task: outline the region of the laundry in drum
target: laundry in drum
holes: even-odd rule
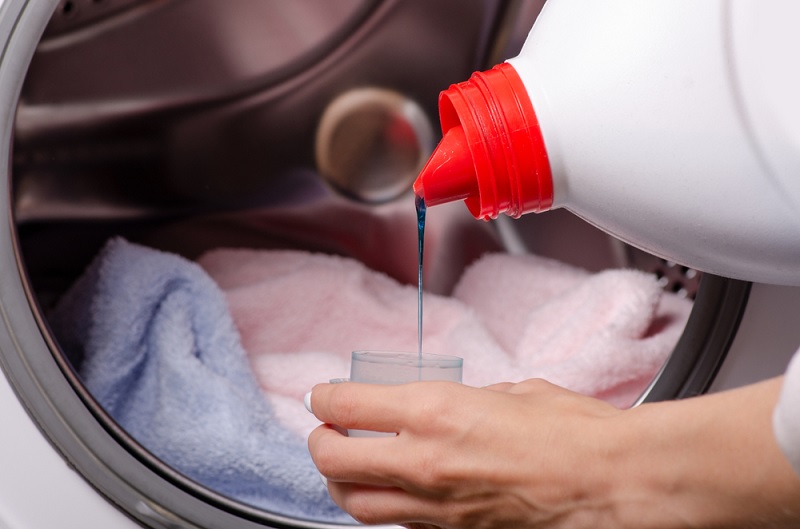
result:
[[[352,520],[332,503],[307,453],[305,438],[319,423],[304,407],[303,396],[314,384],[348,374],[350,355],[354,349],[409,350],[417,341],[417,286],[403,283],[352,258],[297,250],[216,248],[192,260],[117,238],[110,240],[56,306],[48,318],[59,343],[76,364],[85,386],[122,427],[149,451],[191,479],[233,499],[274,512],[306,519],[337,522]],[[691,310],[691,302],[662,290],[653,275],[633,270],[608,270],[593,273],[543,256],[488,253],[467,266],[449,295],[425,293],[424,345],[426,353],[457,354],[465,360],[464,384],[478,386],[539,376],[572,390],[603,398],[620,407],[631,405],[653,379],[674,347]]]

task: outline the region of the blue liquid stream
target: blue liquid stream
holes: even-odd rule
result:
[[[423,310],[423,261],[424,235],[426,212],[426,205],[423,197],[416,195],[415,203],[418,227],[418,357],[420,369],[422,365],[422,332]]]

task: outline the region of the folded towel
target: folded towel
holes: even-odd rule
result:
[[[52,330],[71,358],[80,359],[79,370],[86,387],[111,416],[146,449],[188,477],[224,495],[265,510],[302,519],[330,522],[353,521],[331,501],[307,452],[305,439],[282,426],[256,383],[221,291],[194,262],[116,239],[110,241],[80,279],[63,298],[49,318]]]
[[[629,406],[658,372],[681,334],[692,302],[663,292],[652,275],[632,270],[610,270],[594,274],[542,257],[489,254],[480,259],[465,272],[450,297],[425,293],[423,347],[427,353],[455,354],[464,357],[464,383],[477,386],[540,377],[582,393],[602,398],[618,406]],[[223,289],[255,374],[281,422],[300,435],[306,435],[318,422],[303,410],[302,397],[315,382],[348,375],[350,351],[360,349],[417,350],[417,289],[400,283],[349,258],[303,252],[218,249],[205,254],[197,261]]]
[[[480,321],[506,353],[502,362],[483,356],[480,363],[502,370],[513,369],[506,376],[512,379],[540,377],[577,392],[601,398],[621,407],[629,406],[644,390],[660,369],[680,337],[693,305],[689,300],[663,291],[653,275],[634,270],[613,269],[592,274],[566,264],[534,256],[513,256],[496,254],[485,256],[468,269],[456,287],[454,297],[462,301],[476,313]]]

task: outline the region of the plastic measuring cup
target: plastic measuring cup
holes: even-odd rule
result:
[[[349,381],[363,383],[393,385],[421,381],[449,381],[461,383],[462,379],[463,359],[455,356],[424,353],[377,351],[362,350],[352,352],[350,378],[332,380],[333,383]],[[348,430],[348,436],[353,437],[371,437],[396,435],[392,433],[365,431],[361,430]]]
[[[461,383],[462,377],[463,359],[459,357],[426,353],[398,352],[366,351],[353,351],[351,358],[350,381],[363,383],[384,384],[400,384],[418,381],[446,380]]]

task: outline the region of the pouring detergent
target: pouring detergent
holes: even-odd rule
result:
[[[800,285],[800,77],[792,56],[800,47],[800,34],[793,25],[800,17],[800,2],[711,1],[707,2],[557,0],[546,3],[519,56],[441,92],[439,106],[443,138],[414,184],[414,191],[429,206],[462,199],[476,218],[493,219],[503,212],[513,217],[563,207],[626,242],[664,258],[713,274],[771,283]]]

